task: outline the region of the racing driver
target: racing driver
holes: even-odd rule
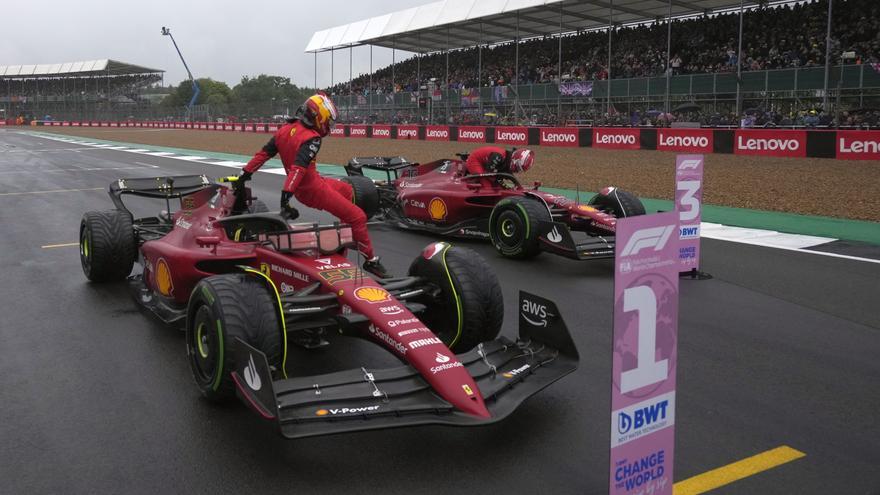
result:
[[[532,165],[534,161],[534,153],[528,149],[520,149],[506,150],[502,148],[493,146],[484,146],[477,149],[470,153],[466,161],[466,167],[468,174],[475,175],[489,173],[521,173],[527,171]]]
[[[325,93],[319,92],[306,100],[298,110],[295,119],[280,128],[268,142],[245,166],[236,184],[239,188],[268,160],[279,154],[287,174],[282,190],[280,206],[282,215],[291,221],[299,216],[299,212],[288,203],[293,196],[304,205],[329,212],[351,226],[354,239],[358,244],[359,250],[366,258],[362,268],[380,278],[390,278],[389,274],[375,254],[366,226],[367,218],[363,211],[352,202],[353,190],[346,182],[323,177],[317,172],[316,157],[320,149],[322,138],[328,135],[338,115],[334,104]]]

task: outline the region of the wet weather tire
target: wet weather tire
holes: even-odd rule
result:
[[[613,215],[618,218],[624,218],[633,216],[644,215],[646,211],[644,206],[637,196],[626,191],[616,188],[613,188],[605,194],[600,192],[589,201],[590,205]]]
[[[450,246],[445,243],[437,243],[445,248],[430,259],[420,256],[410,265],[409,274],[425,278],[430,285],[438,289],[434,295],[421,301],[428,307],[419,317],[450,349],[457,353],[466,352],[480,343],[495,339],[500,331],[504,314],[503,297],[498,279],[485,259],[470,249]]]
[[[352,202],[362,210],[369,220],[375,215],[379,208],[379,192],[374,182],[368,177],[357,175],[353,175],[342,178],[341,180],[349,184],[353,190],[353,195]]]
[[[551,216],[546,206],[538,200],[528,197],[515,196],[506,198],[498,202],[492,211],[489,221],[489,231],[492,242],[498,252],[505,257],[520,259],[530,258],[538,255],[541,251],[539,241],[539,222],[544,221],[551,221]]]
[[[79,232],[81,265],[84,273],[89,280],[95,282],[110,282],[124,280],[131,272],[137,253],[137,249],[131,215],[127,212],[119,210],[85,212],[82,218]]]
[[[264,353],[270,366],[277,368],[282,365],[283,345],[279,315],[274,296],[260,280],[245,274],[224,274],[209,277],[200,281],[193,290],[187,310],[186,336],[187,352],[193,376],[200,392],[210,401],[219,402],[233,398],[235,394],[231,373],[235,368],[233,348],[236,337]]]

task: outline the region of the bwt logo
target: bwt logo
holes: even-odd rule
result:
[[[374,128],[373,131],[373,136],[390,137],[390,129],[380,129]]]
[[[426,136],[429,138],[444,138],[444,139],[449,137],[449,131],[444,129],[428,129]]]
[[[366,128],[356,128],[352,127],[351,129],[350,127],[350,135],[353,136],[366,136],[367,133]]]
[[[623,144],[636,145],[636,139],[635,135],[629,134],[604,134],[596,133],[596,143],[601,144]]]
[[[700,237],[700,226],[680,226],[680,239],[687,239],[696,238]]]
[[[742,136],[738,136],[737,145],[738,149],[742,150],[761,151],[797,151],[800,146],[799,140],[793,139],[781,139],[749,138],[744,140]]]
[[[498,132],[496,136],[496,141],[505,141],[526,142],[527,137],[525,132],[511,132],[505,131],[503,132]]]
[[[678,170],[693,170],[698,168],[701,164],[703,160],[697,159],[688,159],[682,161],[682,163],[678,166]]]
[[[572,133],[560,133],[546,132],[542,131],[541,136],[541,140],[545,142],[552,143],[575,143],[577,140],[577,136]]]
[[[654,247],[654,251],[659,251],[664,248],[671,234],[675,229],[676,225],[668,225],[638,230],[629,239],[623,250],[621,252],[621,256],[629,256],[638,254],[643,249]]]
[[[669,404],[669,400],[664,400],[657,403],[632,411],[632,415],[622,412],[618,413],[618,433],[625,434],[634,429],[639,429],[650,426],[659,421],[663,421],[667,419],[667,409]]]

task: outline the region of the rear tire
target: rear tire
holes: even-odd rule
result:
[[[551,221],[551,216],[546,206],[538,200],[524,196],[512,196],[499,201],[493,209],[489,219],[489,232],[493,245],[502,256],[518,259],[530,258],[540,254],[539,233],[538,227],[541,221]]]
[[[450,349],[457,353],[468,351],[480,343],[495,339],[501,330],[504,314],[503,297],[498,279],[485,259],[470,249],[451,246],[445,243],[438,243],[431,246],[443,245],[443,249],[428,260],[422,255],[415,259],[408,270],[410,275],[422,277],[440,289],[436,297],[423,299],[427,308],[419,317]]]
[[[128,212],[119,210],[85,212],[80,223],[80,255],[81,265],[84,273],[89,280],[95,282],[110,282],[124,280],[131,272],[137,253],[137,249],[131,216]]]
[[[597,194],[589,201],[589,205],[611,214],[618,218],[623,218],[642,215],[646,213],[644,206],[637,196],[629,192],[616,188],[606,188],[606,190]]]
[[[187,312],[186,335],[187,353],[196,385],[204,397],[213,402],[225,401],[235,396],[234,384],[230,374],[235,368],[233,347],[236,337],[264,353],[270,366],[277,368],[283,364],[283,341],[278,309],[272,295],[262,282],[245,274],[235,273],[212,276],[200,281],[193,290]]]
[[[353,190],[352,202],[362,210],[369,220],[375,215],[379,208],[379,192],[374,182],[367,177],[359,175],[345,176],[341,180],[349,184]]]

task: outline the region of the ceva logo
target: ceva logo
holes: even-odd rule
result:
[[[659,145],[669,147],[701,148],[709,148],[709,139],[705,136],[674,136],[664,135],[661,130],[659,137]]]
[[[596,132],[596,144],[619,144],[636,145],[636,136],[631,134],[604,134]]]
[[[572,132],[548,132],[541,130],[541,141],[549,143],[571,143],[573,144],[577,142],[577,136]]]
[[[625,434],[634,429],[639,429],[650,426],[667,419],[667,413],[669,404],[669,400],[663,400],[635,410],[628,414],[622,411],[618,413],[618,433]]]
[[[667,225],[637,230],[630,238],[621,253],[621,257],[636,255],[643,249],[650,248],[654,248],[654,251],[659,251],[664,248],[671,234],[675,229],[676,225]]]
[[[738,150],[761,151],[797,151],[800,147],[799,141],[795,139],[765,138],[748,138],[744,139],[743,136],[738,136],[737,143]]]

